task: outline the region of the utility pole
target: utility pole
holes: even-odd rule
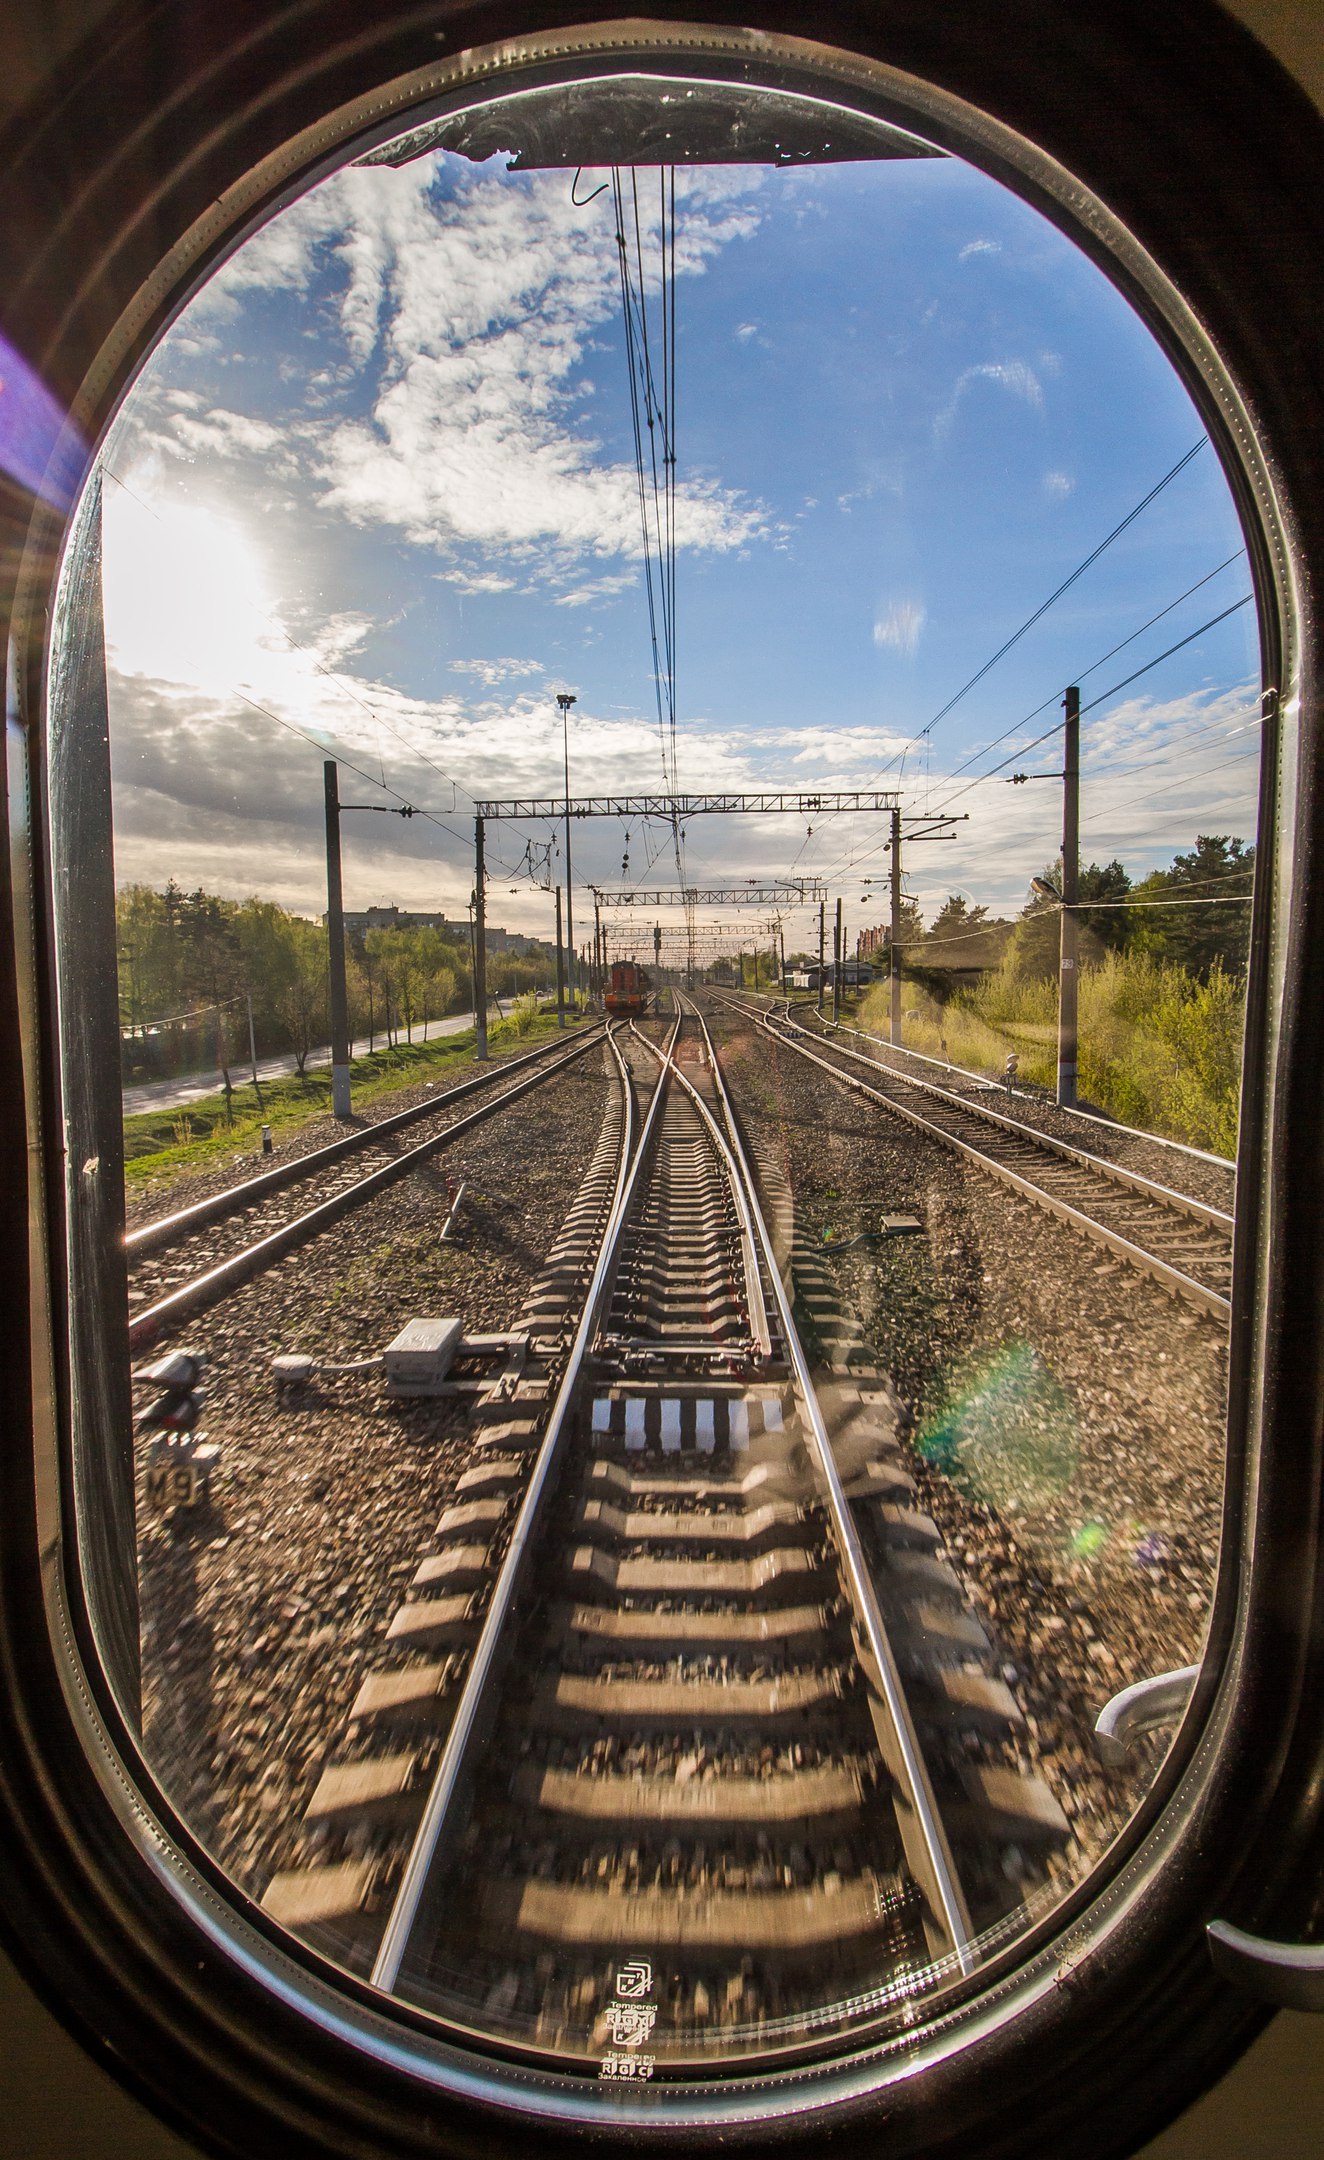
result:
[[[595,898],[594,909],[594,953],[596,988],[597,994],[600,1002],[605,994],[605,969],[601,925],[600,906]]]
[[[252,994],[250,987],[246,992],[248,1028],[250,1047],[250,1056],[253,1082],[258,1103],[260,1110],[265,1108],[258,1075],[255,1041],[255,1031]]]
[[[1079,686],[1070,686],[1064,695],[1064,786],[1060,938],[1059,1021],[1057,1100],[1060,1107],[1073,1108],[1077,1105],[1078,1071],[1078,972],[1080,705]]]
[[[777,937],[780,960],[780,990],[784,993],[786,989],[786,965],[784,943],[784,931],[779,917],[777,923]]]
[[[475,820],[474,962],[473,975],[476,1040],[475,1053],[477,1061],[485,1061],[488,1056],[485,924],[485,851],[484,821],[479,815]]]
[[[826,959],[825,933],[825,901],[820,901],[819,919],[818,962],[819,975],[817,1005],[818,1014],[822,1015],[824,1007],[824,979]]]
[[[557,1023],[559,1029],[564,1029],[566,1023],[565,1000],[565,973],[564,950],[562,940],[562,896],[560,884],[555,888],[556,920],[555,946],[556,954]]]
[[[574,947],[573,932],[570,798],[568,764],[568,711],[577,701],[575,694],[563,691],[556,694],[563,721],[565,804],[564,836],[565,840],[565,933],[571,1002],[574,998]]]
[[[901,1044],[901,997],[900,942],[902,884],[901,812],[894,807],[891,813],[890,905],[890,1041],[895,1047]]]
[[[340,834],[340,814],[337,761],[324,761],[325,820],[326,824],[328,968],[332,1063],[332,1115],[338,1120],[348,1120],[352,1114]]]
[[[843,922],[842,901],[839,896],[836,902],[834,936],[834,975],[832,1005],[832,1023],[835,1027],[839,1022],[840,1005],[842,944]]]

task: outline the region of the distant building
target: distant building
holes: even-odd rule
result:
[[[426,928],[436,930],[449,940],[467,946],[471,934],[469,918],[449,919],[442,913],[401,909],[394,905],[381,905],[359,912],[345,912],[343,919],[347,934],[360,937],[369,930]],[[527,935],[509,932],[500,926],[489,924],[485,927],[485,950],[489,953],[505,953],[523,955],[540,950],[543,941]]]
[[[874,970],[864,962],[848,959],[842,963],[841,978],[843,988],[860,988],[872,983],[875,978]],[[786,987],[818,991],[820,980],[820,971],[816,963],[796,968],[788,968],[785,980]],[[834,963],[828,961],[822,971],[822,980],[825,987],[832,986],[835,970]]]
[[[873,952],[882,951],[890,945],[890,930],[882,925],[862,931],[858,936],[856,950],[858,958],[867,959]]]

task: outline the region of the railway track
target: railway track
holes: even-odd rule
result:
[[[418,1169],[467,1132],[514,1104],[602,1043],[603,1029],[589,1028],[568,1047],[556,1042],[481,1073],[430,1099],[127,1233],[125,1244],[130,1284],[130,1346],[142,1347],[175,1323],[200,1311],[402,1177]],[[411,1146],[397,1147],[397,1136],[411,1127],[446,1119],[444,1125]],[[485,1098],[473,1109],[455,1116],[456,1106],[476,1094]],[[290,1187],[300,1185],[297,1211],[291,1212]]]
[[[887,1378],[863,1362],[815,1379],[800,1342],[751,1168],[703,1020],[690,1009],[658,1045],[639,1027],[611,1047],[620,1089],[585,1187],[523,1317],[530,1343],[518,1403],[495,1403],[387,1640],[394,1656],[363,1684],[307,1809],[293,1859],[263,1893],[270,1914],[390,1990],[487,2040],[543,2049],[580,2073],[627,2080],[779,2046],[796,2050],[972,1969],[982,1940],[1025,1909],[1068,1831],[1054,1799],[1020,1762],[1021,1715],[907,1476]]]
[[[848,1088],[947,1147],[1212,1318],[1226,1324],[1231,1314],[1232,1214],[1098,1156],[931,1081],[911,1077],[843,1045],[814,1036],[789,1016],[774,1016],[730,999],[723,1003]]]

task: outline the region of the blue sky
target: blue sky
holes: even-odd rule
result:
[[[610,190],[575,208],[568,171],[516,175],[439,153],[404,168],[342,172],[273,222],[192,302],[140,378],[106,446],[106,568],[119,876],[262,892],[312,914],[323,907],[319,756],[344,756],[343,797],[386,800],[381,782],[434,814],[408,822],[353,812],[345,821],[347,901],[461,908],[469,893],[471,796],[561,791],[557,687],[575,690],[571,789],[655,790],[661,780]],[[1010,911],[1058,842],[1059,790],[976,776],[1053,720],[1052,709],[983,759],[979,749],[1079,678],[1086,703],[1250,590],[1228,489],[1207,447],[1027,637],[926,736],[933,715],[1203,434],[1190,400],[1146,328],[1072,244],[1000,186],[955,160],[681,172],[677,187],[678,770],[681,788],[901,786],[909,805],[970,812],[957,840],[916,850],[908,881],[930,917],[947,889]],[[1211,829],[1252,836],[1257,740],[1253,609],[1245,608],[1085,717],[1083,850],[1142,871]],[[697,881],[797,870],[826,875],[858,927],[880,831],[861,820],[692,821],[685,838],[686,871]],[[493,918],[545,928],[550,897],[511,872],[546,831],[505,826],[494,838]],[[622,830],[576,827],[576,881],[621,882]],[[670,882],[665,833],[632,834],[629,878]],[[1206,576],[1209,581],[1099,670],[1093,663]],[[1053,767],[1053,743],[1029,755],[1031,771]],[[650,217],[658,177],[639,178]]]

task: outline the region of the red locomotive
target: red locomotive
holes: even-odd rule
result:
[[[644,969],[634,960],[613,962],[610,971],[610,981],[605,1000],[607,1013],[620,1017],[640,1017],[647,1010],[651,988],[650,980]]]

